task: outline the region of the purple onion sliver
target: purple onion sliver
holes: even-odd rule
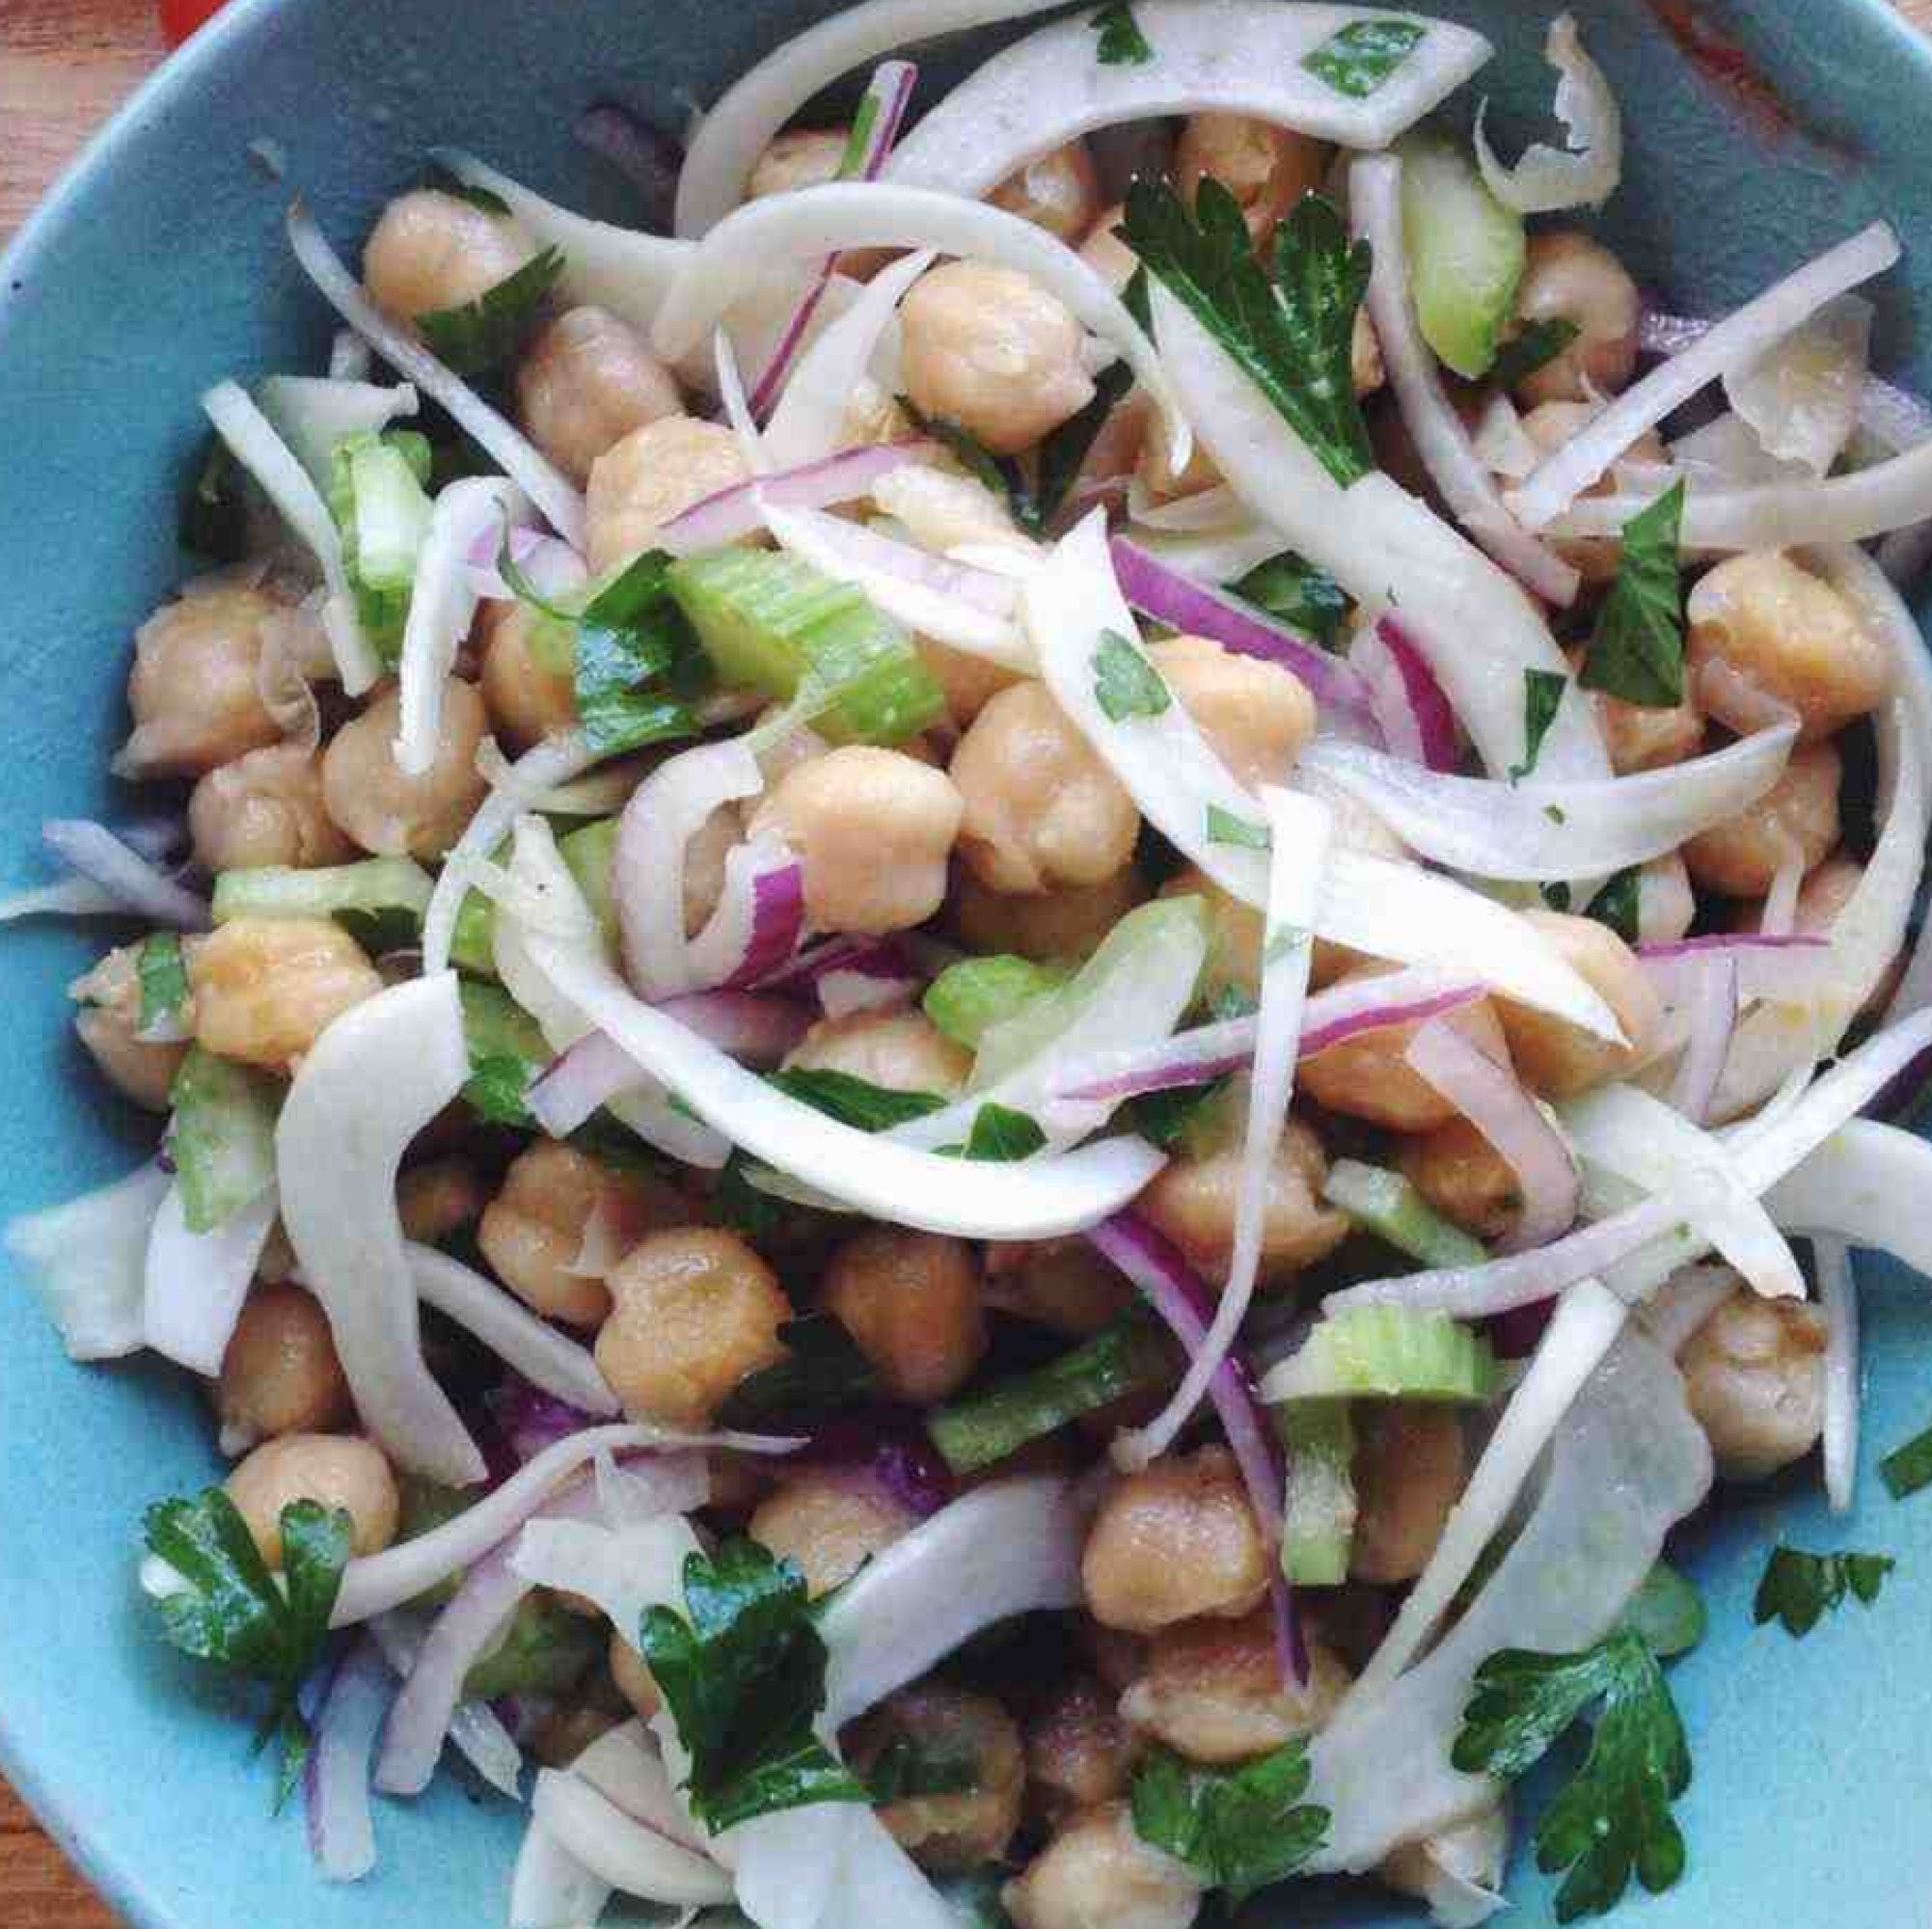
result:
[[[1497,1355],[1506,1360],[1527,1359],[1534,1354],[1553,1315],[1557,1302],[1555,1298],[1545,1298],[1491,1316],[1484,1323],[1485,1331]]]
[[[1453,708],[1426,658],[1397,617],[1385,614],[1376,625],[1376,633],[1399,671],[1407,702],[1416,723],[1427,767],[1435,773],[1455,773],[1459,761],[1456,723]]]
[[[1255,1382],[1241,1352],[1235,1348],[1223,1359],[1208,1388],[1240,1472],[1266,1546],[1273,1625],[1285,1673],[1298,1686],[1306,1686],[1309,1674],[1308,1654],[1291,1589],[1281,1566],[1280,1546],[1286,1505],[1286,1454],[1260,1403]],[[1213,1318],[1210,1292],[1170,1241],[1139,1216],[1128,1210],[1089,1230],[1086,1236],[1096,1249],[1133,1283],[1176,1336],[1190,1358],[1200,1353]]]
[[[1815,935],[1770,935],[1751,933],[1715,934],[1668,941],[1642,942],[1635,947],[1636,956],[1646,959],[1670,959],[1705,956],[1743,951],[1803,949],[1821,950],[1829,948],[1829,939]]]
[[[607,1035],[593,1032],[559,1056],[530,1087],[525,1096],[525,1104],[545,1131],[558,1138],[567,1137],[612,1099],[640,1080],[637,1064]]]
[[[784,507],[829,508],[866,495],[877,480],[900,467],[931,460],[938,445],[921,436],[844,449],[798,467],[720,489],[672,519],[660,533],[665,547],[679,555],[724,546],[763,528],[765,502]]]
[[[957,1481],[915,1417],[899,1410],[878,1409],[832,1419],[813,1430],[809,1444],[799,1456],[802,1462],[855,1472],[874,1481],[906,1510],[924,1520],[939,1511],[957,1497]]]
[[[574,130],[578,143],[614,167],[637,191],[639,225],[652,232],[668,233],[672,229],[677,183],[685,161],[684,145],[619,104],[604,102],[591,106],[579,120]]]
[[[792,857],[759,873],[752,884],[752,923],[744,957],[726,980],[726,989],[745,989],[773,974],[796,956],[805,926],[803,863]]]
[[[1714,952],[1702,963],[1691,1011],[1690,1037],[1673,1080],[1669,1101],[1696,1126],[1706,1124],[1728,1056],[1739,1013],[1739,969],[1736,956]]]
[[[375,1858],[368,1775],[375,1742],[391,1701],[394,1678],[374,1640],[365,1637],[352,1647],[335,1675],[319,1710],[314,1740],[303,1776],[310,1848],[324,1877],[335,1882],[358,1881],[374,1867]]]

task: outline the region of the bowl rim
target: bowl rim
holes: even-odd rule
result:
[[[0,356],[7,352],[10,317],[65,224],[110,171],[122,148],[149,122],[289,12],[323,0],[229,0],[226,6],[160,62],[91,135],[41,197],[0,254]],[[203,1929],[175,1912],[140,1866],[87,1840],[75,1822],[69,1803],[15,1732],[4,1701],[0,1701],[0,1770],[30,1815],[90,1886],[133,1929]],[[1932,91],[1932,29],[1919,28],[1900,11],[1900,0],[1842,0],[1847,15],[1890,43],[1890,51],[1918,69],[1920,84]],[[827,13],[841,11],[857,0],[839,0]]]

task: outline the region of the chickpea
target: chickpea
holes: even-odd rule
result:
[[[988,1343],[978,1263],[971,1248],[961,1240],[879,1225],[845,1242],[832,1257],[822,1291],[822,1306],[849,1331],[891,1398],[915,1405],[934,1405],[966,1383],[984,1355]]]
[[[1050,1826],[1126,1795],[1131,1767],[1131,1744],[1110,1695],[1092,1677],[1077,1676],[1051,1689],[1024,1725],[1023,1737],[1026,1770],[1034,1805]]]
[[[1554,400],[1538,404],[1522,416],[1521,428],[1537,453],[1547,456],[1569,442],[1592,421],[1599,410],[1594,401]],[[1614,535],[1553,541],[1550,546],[1577,571],[1587,586],[1607,587],[1615,579],[1621,557],[1621,539]],[[1655,430],[1647,430],[1628,447],[1622,462],[1665,464],[1671,459],[1662,438]],[[1614,494],[1618,486],[1615,475],[1610,473],[1583,492],[1586,497]]]
[[[1405,1136],[1398,1148],[1399,1168],[1430,1206],[1456,1224],[1484,1240],[1501,1240],[1516,1226],[1523,1201],[1513,1169],[1466,1119],[1457,1118],[1427,1133]]]
[[[1197,437],[1186,464],[1176,469],[1166,433],[1149,432],[1144,439],[1135,472],[1142,488],[1156,503],[1163,503],[1198,496],[1222,485],[1224,479],[1215,462]]]
[[[993,890],[963,866],[956,875],[951,905],[952,924],[963,942],[975,952],[1017,955],[1040,963],[1083,958],[1093,951],[1119,920],[1148,898],[1146,883],[1132,867],[1123,868],[1102,883],[1089,886],[1074,886],[1035,895],[1016,895]]]
[[[398,1215],[406,1237],[419,1243],[435,1244],[477,1221],[488,1200],[473,1168],[456,1158],[444,1158],[412,1167],[400,1175],[396,1187]]]
[[[901,308],[903,370],[907,393],[923,415],[958,421],[996,455],[1017,454],[1030,448],[1087,405],[1096,391],[1085,365],[1082,329],[1064,304],[1017,271],[978,261],[954,260],[929,271],[912,289]]]
[[[756,200],[793,191],[828,184],[837,178],[852,133],[849,127],[835,126],[820,129],[796,129],[779,134],[766,149],[752,167],[746,190],[747,200]]]
[[[648,1722],[662,1709],[662,1698],[646,1662],[623,1635],[613,1630],[609,1648],[609,1670],[618,1692],[639,1719]]]
[[[127,777],[177,776],[199,777],[250,751],[280,744],[283,734],[258,689],[258,674],[267,625],[281,614],[280,605],[262,590],[238,584],[185,595],[158,611],[138,632],[126,693],[136,727],[113,762],[116,774]]]
[[[1886,647],[1864,627],[1849,598],[1780,551],[1759,551],[1728,557],[1699,581],[1688,598],[1687,664],[1705,702],[1720,721],[1744,734],[1758,726],[1758,706],[1739,700],[1724,677],[1704,677],[1705,666],[1724,664],[1754,692],[1798,713],[1803,743],[1816,743],[1876,708],[1891,689],[1891,669]]]
[[[382,1552],[395,1541],[401,1505],[395,1476],[385,1455],[373,1443],[360,1437],[313,1433],[289,1433],[258,1447],[231,1471],[224,1486],[246,1525],[266,1565],[273,1571],[282,1566],[281,1515],[286,1507],[305,1500],[349,1513],[353,1524],[352,1554],[360,1558]]]
[[[189,955],[189,977],[195,995],[195,1036],[202,1045],[216,1055],[281,1071],[310,1050],[326,1027],[349,1009],[383,991],[383,981],[359,945],[337,925],[326,920],[241,918],[219,928]]]
[[[1205,177],[1214,177],[1235,196],[1257,244],[1267,247],[1275,228],[1308,193],[1321,189],[1330,149],[1311,137],[1238,114],[1207,111],[1189,117],[1183,130],[1176,153],[1176,184],[1184,200],[1192,204]]]
[[[1309,1097],[1329,1109],[1401,1132],[1429,1132],[1458,1116],[1454,1105],[1406,1063],[1406,1053],[1420,1027],[1419,1021],[1362,1032],[1304,1062],[1297,1080]],[[1496,1008],[1486,999],[1463,1008],[1446,1020],[1491,1059],[1506,1063],[1509,1056]],[[1345,983],[1386,975],[1390,968],[1378,962],[1345,971]]]
[[[751,1537],[800,1567],[814,1597],[841,1586],[866,1562],[905,1536],[918,1524],[914,1516],[877,1483],[862,1476],[829,1468],[809,1468],[784,1479],[752,1514],[748,1528]]]
[[[1204,1891],[1200,1878],[1185,1864],[1147,1843],[1135,1830],[1127,1804],[1116,1802],[1075,1818],[1019,1877],[1003,1886],[1001,1901],[1016,1929],[1189,1929],[1199,1913]]]
[[[772,789],[750,820],[750,835],[776,832],[803,862],[804,898],[809,920],[821,932],[877,935],[914,927],[932,918],[945,899],[948,856],[961,828],[964,804],[952,779],[908,754],[868,747],[851,745],[792,770]]]
[[[993,205],[1037,226],[1069,246],[1075,246],[1092,230],[1101,210],[1100,184],[1093,157],[1084,140],[1076,139],[1032,161],[996,187],[988,198]]]
[[[607,1279],[614,1308],[598,1334],[594,1351],[598,1368],[632,1418],[674,1427],[701,1428],[741,1379],[785,1357],[777,1329],[794,1316],[773,1271],[745,1241],[729,1232],[686,1226],[653,1232],[636,1245]]]
[[[626,1254],[650,1233],[684,1224],[690,1215],[672,1188],[643,1172],[610,1168],[566,1145],[538,1140],[511,1163],[501,1191],[483,1212],[476,1238],[484,1257],[505,1285],[541,1317],[579,1326],[601,1324],[611,1313],[612,1294],[603,1278],[576,1270],[585,1235],[594,1216],[604,1214],[616,1250]]]
[[[257,1440],[284,1435],[322,1433],[347,1420],[351,1411],[348,1386],[336,1350],[328,1318],[311,1293],[286,1283],[253,1288],[224,1355],[217,1386],[217,1412],[225,1429]]]
[[[1316,729],[1316,701],[1295,673],[1279,666],[1230,652],[1210,638],[1184,636],[1154,645],[1149,654],[1174,695],[1185,709],[1219,758],[1245,786],[1284,782]]]
[[[1208,1157],[1173,1159],[1139,1196],[1138,1211],[1178,1246],[1193,1266],[1208,1278],[1225,1278],[1232,1255],[1243,1151],[1238,1142],[1216,1149]],[[1271,1284],[1319,1262],[1348,1236],[1347,1217],[1320,1203],[1320,1189],[1326,1178],[1327,1161],[1316,1133],[1300,1119],[1289,1120],[1269,1174],[1263,1239],[1262,1277]]]
[[[994,695],[1021,681],[1016,673],[994,663],[918,636],[914,640],[921,660],[939,687],[954,723],[960,730],[968,726]]]
[[[1133,1288],[1083,1237],[991,1245],[986,1254],[986,1305],[1073,1338],[1085,1338],[1099,1332],[1133,1303]]]
[[[1453,1410],[1421,1402],[1358,1402],[1355,1465],[1358,1515],[1349,1571],[1353,1580],[1388,1585],[1413,1581],[1429,1562],[1467,1476],[1466,1445],[1459,1421]]]
[[[1098,885],[1130,863],[1141,821],[1130,795],[1038,682],[1028,680],[999,693],[987,704],[959,745],[950,771],[965,806],[960,834],[962,858],[982,883],[998,892],[1035,894],[1067,885]]]
[[[1635,283],[1615,255],[1589,236],[1573,231],[1548,231],[1531,235],[1516,302],[1517,316],[1525,324],[1562,319],[1575,323],[1580,332],[1567,347],[1517,384],[1516,396],[1530,407],[1551,401],[1583,401],[1622,391],[1634,374],[1641,301]]]
[[[431,861],[442,858],[457,841],[489,789],[476,766],[476,753],[489,726],[483,700],[474,685],[451,676],[445,686],[438,742],[431,767],[421,775],[409,775],[395,763],[395,745],[400,719],[399,692],[386,691],[337,734],[323,756],[322,778],[328,814],[364,850],[381,856],[409,856]]]
[[[1211,1446],[1190,1456],[1168,1455],[1112,1486],[1101,1503],[1083,1554],[1082,1576],[1089,1611],[1103,1624],[1145,1635],[1195,1616],[1242,1617],[1262,1602],[1266,1590],[1268,1554],[1231,1454]]]
[[[882,476],[873,488],[873,502],[882,513],[904,525],[920,547],[943,553],[968,544],[1009,549],[1021,557],[1035,554],[1034,546],[1019,530],[1007,503],[977,479],[960,471],[908,464]]]
[[[196,858],[208,873],[265,867],[310,868],[346,863],[358,854],[328,815],[324,801],[319,756],[293,744],[281,744],[248,752],[200,778],[190,800],[189,820]]]
[[[458,196],[422,188],[391,201],[364,249],[364,281],[374,303],[396,318],[412,322],[425,313],[466,306],[511,277],[538,253],[536,242],[513,217],[495,213]]]
[[[1121,1715],[1134,1732],[1154,1738],[1197,1761],[1219,1764],[1241,1760],[1320,1729],[1347,1687],[1348,1671],[1319,1640],[1309,1640],[1309,1680],[1304,1687],[1284,1679],[1269,1616],[1265,1611],[1232,1621],[1194,1620],[1165,1630],[1153,1641],[1145,1672],[1121,1697]]]
[[[1710,1440],[1721,1478],[1741,1481],[1764,1481],[1809,1453],[1820,1436],[1823,1416],[1826,1328],[1823,1315],[1813,1304],[1790,1299],[1768,1300],[1742,1289],[1719,1306],[1688,1341],[1679,1357],[1691,1409]]]
[[[531,747],[548,736],[573,729],[578,721],[573,666],[567,656],[547,650],[546,628],[552,621],[523,602],[487,604],[479,621],[478,636],[482,650],[480,688],[491,724],[517,750]]]
[[[1623,1032],[1625,1044],[1614,1044],[1546,1013],[1503,1000],[1497,1007],[1517,1075],[1534,1091],[1552,1100],[1572,1098],[1604,1083],[1626,1077],[1649,1056],[1664,1020],[1660,997],[1627,944],[1606,926],[1589,918],[1544,910],[1529,910],[1522,915],[1606,1003]]]
[[[858,1775],[865,1777],[895,1740],[909,1740],[919,1752],[971,1764],[973,1785],[956,1792],[912,1797],[884,1806],[878,1812],[889,1832],[922,1867],[940,1873],[964,1872],[1003,1858],[1019,1825],[1026,1771],[1018,1727],[1010,1714],[991,1697],[930,1680],[893,1695],[858,1725],[848,1753]]]
[[[1106,282],[1116,295],[1123,295],[1140,265],[1139,258],[1117,232],[1126,218],[1125,204],[1116,203],[1097,217],[1078,250],[1081,259]]]
[[[1798,856],[1807,874],[1817,866],[1838,843],[1840,831],[1838,791],[1843,767],[1836,746],[1827,742],[1798,746],[1775,785],[1743,813],[1694,837],[1681,850],[1694,883],[1728,897],[1752,898],[1765,895],[1792,855]]]
[[[570,310],[548,324],[532,341],[516,375],[518,418],[531,438],[555,464],[580,485],[586,481],[597,459],[634,430],[682,411],[674,380],[637,331],[603,308],[585,306]]]
[[[818,1020],[785,1061],[785,1069],[840,1072],[892,1091],[958,1095],[971,1069],[972,1055],[939,1031],[921,1012],[862,1012],[846,1019]]]
[[[1864,882],[1865,866],[1841,855],[1827,859],[1804,881],[1795,907],[1792,931],[1799,936],[1828,937]],[[1880,977],[1861,1010],[1864,1015],[1882,1011],[1891,1001],[1906,963],[1902,952]],[[1754,931],[1761,929],[1762,906],[1750,908],[1749,914],[1738,921],[1737,928]]]
[[[650,548],[663,526],[706,498],[748,479],[748,470],[737,441],[728,426],[670,414],[631,431],[595,460],[587,483],[587,553],[592,571],[602,573]]]
[[[1668,707],[1643,706],[1597,691],[1590,694],[1614,772],[1620,776],[1675,766],[1699,754],[1705,742],[1705,720],[1694,693],[1687,689],[1683,702]]]
[[[188,1049],[184,1043],[155,1044],[139,1039],[141,993],[138,972],[139,946],[128,946],[107,953],[93,969],[68,987],[68,995],[80,1006],[74,1019],[78,1039],[112,1085],[132,1102],[150,1112],[165,1113],[171,1109],[173,1081]]]

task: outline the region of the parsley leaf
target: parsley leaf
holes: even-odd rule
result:
[[[565,257],[555,246],[543,249],[512,274],[467,304],[422,313],[416,323],[428,348],[457,375],[467,377],[482,373],[507,361],[521,346],[534,324],[540,307],[565,269]]]
[[[1168,1152],[1189,1141],[1202,1127],[1212,1119],[1230,1088],[1231,1080],[1226,1075],[1208,1082],[1143,1094],[1130,1100],[1120,1116],[1131,1131]]]
[[[1525,752],[1523,760],[1509,771],[1509,777],[1512,783],[1532,774],[1537,766],[1544,741],[1555,720],[1568,684],[1568,677],[1563,673],[1531,668],[1525,671]]]
[[[1102,631],[1094,660],[1096,700],[1108,720],[1117,723],[1130,717],[1156,717],[1167,711],[1173,699],[1163,680],[1143,652],[1128,638],[1113,630]]]
[[[1286,552],[1262,563],[1230,586],[1232,593],[1254,605],[1328,651],[1342,648],[1351,605],[1347,593],[1324,571],[1292,552]]]
[[[1565,351],[1581,332],[1577,322],[1562,316],[1528,322],[1517,336],[1500,345],[1486,379],[1502,390],[1511,389]]]
[[[1357,19],[1343,28],[1305,57],[1301,65],[1340,94],[1362,100],[1374,94],[1406,59],[1427,31],[1421,23],[1402,19]]]
[[[1633,866],[1614,875],[1598,892],[1587,909],[1586,915],[1605,926],[1633,946],[1639,941],[1642,882],[1642,867]]]
[[[1682,597],[1679,580],[1679,533],[1686,488],[1681,480],[1625,525],[1617,578],[1598,613],[1580,678],[1581,685],[1645,707],[1668,708],[1682,703],[1684,691]]]
[[[980,1162],[1012,1162],[1028,1158],[1046,1147],[1047,1136],[1036,1121],[1022,1112],[995,1103],[982,1104],[975,1116],[966,1143],[961,1147],[945,1149],[950,1155]]]
[[[1895,1500],[1906,1499],[1932,1484],[1932,1428],[1928,1428],[1887,1456],[1881,1463],[1880,1472],[1890,1494]]]
[[[668,585],[669,557],[660,551],[641,554],[589,601],[579,621],[575,656],[575,693],[580,721],[589,747],[605,755],[697,735],[698,725],[690,699],[700,693],[707,673],[703,654]]]
[[[150,934],[138,949],[136,966],[140,996],[137,1036],[146,1038],[176,1027],[190,995],[184,952],[178,935],[170,932]]]
[[[313,1500],[292,1503],[280,1515],[285,1588],[270,1574],[240,1513],[222,1487],[210,1487],[196,1500],[173,1499],[149,1508],[143,1531],[148,1551],[177,1574],[184,1586],[157,1602],[163,1634],[172,1644],[190,1656],[270,1687],[274,1697],[258,1733],[258,1748],[279,1735],[283,1747],[277,1807],[286,1799],[310,1745],[307,1727],[296,1706],[297,1692],[321,1656],[352,1540],[352,1521],[346,1511],[326,1509]]]
[[[481,1118],[491,1123],[529,1129],[534,1123],[525,1103],[525,1094],[553,1057],[535,1021],[499,986],[464,979],[459,986],[463,1025],[472,1070],[461,1096]]]
[[[879,1752],[865,1776],[871,1802],[880,1807],[915,1799],[971,1792],[980,1786],[978,1765],[968,1748],[946,1750],[923,1745],[906,1733],[895,1734]]]
[[[746,1538],[731,1538],[711,1557],[693,1553],[684,1564],[684,1589],[689,1619],[663,1605],[648,1610],[640,1629],[640,1647],[692,1759],[686,1788],[692,1809],[714,1833],[756,1816],[825,1802],[866,1801],[869,1793],[818,1738],[812,1725],[825,1704],[828,1651],[810,1610],[804,1579],[798,1566]]]
[[[866,1132],[879,1132],[942,1109],[947,1101],[936,1093],[906,1092],[881,1086],[845,1073],[830,1070],[793,1069],[769,1074],[767,1082],[780,1091],[845,1125]]]
[[[1352,243],[1334,205],[1317,194],[1308,194],[1276,231],[1272,279],[1256,255],[1239,204],[1225,186],[1211,177],[1202,181],[1191,217],[1172,186],[1137,179],[1129,190],[1122,234],[1148,268],[1233,357],[1334,478],[1347,487],[1376,466],[1351,378],[1354,321],[1368,286],[1372,256],[1366,242]]]
[[[1754,1600],[1754,1622],[1759,1626],[1777,1618],[1791,1637],[1803,1639],[1826,1614],[1837,1610],[1849,1594],[1865,1606],[1873,1605],[1895,1562],[1886,1556],[1849,1552],[1815,1555],[1781,1544],[1772,1550]]]
[[[751,1428],[778,1414],[792,1420],[816,1422],[876,1398],[881,1390],[876,1373],[843,1324],[830,1315],[817,1314],[781,1323],[776,1336],[786,1350],[783,1358],[743,1379],[728,1397],[721,1411],[722,1426]]]
[[[1593,1701],[1603,1704],[1583,1767],[1551,1803],[1536,1830],[1538,1865],[1546,1874],[1568,1869],[1555,1906],[1559,1923],[1608,1911],[1623,1896],[1632,1871],[1652,1894],[1674,1886],[1685,1869],[1686,1846],[1670,1806],[1690,1785],[1691,1761],[1678,1712],[1656,1659],[1638,1633],[1624,1629],[1582,1654],[1551,1655],[1510,1649],[1493,1654],[1480,1667],[1452,1757],[1457,1770],[1512,1779],[1527,1773]]]
[[[443,166],[433,164],[424,170],[425,185],[437,192],[465,202],[486,212],[505,218],[512,217],[513,211],[508,204],[491,190],[481,186],[468,183]]]
[[[1296,1805],[1311,1780],[1304,1742],[1298,1738],[1255,1760],[1228,1769],[1200,1768],[1165,1747],[1155,1749],[1136,1773],[1130,1793],[1135,1829],[1144,1840],[1188,1863],[1212,1887],[1227,1888],[1231,1907],[1238,1908],[1254,1891],[1290,1874],[1312,1856],[1325,1838],[1331,1815],[1325,1808]]]
[[[1097,59],[1103,65],[1147,65],[1154,59],[1154,51],[1138,24],[1127,0],[1111,0],[1090,16],[1089,23],[1099,34]]]
[[[1207,806],[1207,840],[1211,843],[1265,852],[1271,849],[1271,836],[1266,827],[1238,816],[1213,804]]]

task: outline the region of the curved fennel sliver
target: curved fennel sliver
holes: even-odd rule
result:
[[[325,1311],[349,1387],[365,1426],[399,1466],[449,1486],[469,1486],[486,1478],[483,1456],[423,1361],[419,1326],[418,1299],[395,1206],[395,1183],[400,1159],[411,1140],[459,1094],[470,1073],[455,976],[445,973],[389,989],[336,1019],[318,1039],[294,1079],[277,1128],[276,1148],[284,1224],[308,1285]]]
[[[689,147],[678,182],[674,225],[678,236],[703,236],[743,202],[752,167],[768,145],[816,95],[842,77],[916,40],[991,25],[1052,10],[1059,0],[872,0],[837,13],[787,41],[739,78],[701,120]]]
[[[826,253],[867,248],[923,250],[991,260],[1024,274],[1059,299],[1085,327],[1116,347],[1162,413],[1178,468],[1192,447],[1189,428],[1154,345],[1105,281],[1075,253],[1036,226],[998,208],[947,193],[888,183],[840,182],[769,198],[748,204],[708,233],[660,309],[653,331],[654,346],[667,361],[681,360],[701,342],[760,277],[783,260],[807,261]]]
[[[1388,18],[1379,11],[1334,5],[1282,5],[1279,0],[1137,0],[1133,14],[1155,56],[1149,63],[1101,64],[1089,8],[1038,32],[984,63],[901,140],[884,178],[977,197],[1045,153],[1103,127],[1208,110],[1249,117],[1356,149],[1387,147],[1486,64],[1493,50],[1483,36],[1448,22],[1422,20],[1426,33],[1379,85],[1360,97],[1341,92],[1303,65],[1305,58],[1354,22]]]
[[[1623,146],[1621,111],[1605,74],[1584,48],[1573,17],[1566,13],[1552,22],[1545,41],[1545,58],[1559,72],[1552,111],[1566,130],[1564,149],[1537,142],[1524,150],[1513,165],[1503,167],[1485,136],[1486,98],[1478,109],[1474,139],[1479,166],[1485,183],[1500,202],[1521,214],[1551,213],[1580,206],[1601,207],[1620,182]]]
[[[1568,666],[1536,606],[1505,572],[1389,477],[1375,473],[1343,491],[1233,361],[1182,305],[1156,284],[1153,310],[1166,367],[1200,440],[1242,502],[1289,546],[1335,577],[1356,600],[1377,611],[1393,603],[1492,774],[1502,776],[1525,759],[1525,672],[1534,669],[1567,678]],[[1570,702],[1561,708],[1542,747],[1537,772],[1545,778],[1604,778],[1611,767],[1589,706]]]

